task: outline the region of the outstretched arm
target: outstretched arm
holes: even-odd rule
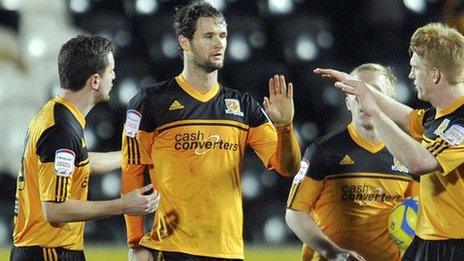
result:
[[[344,249],[339,247],[326,236],[321,230],[313,219],[306,213],[302,211],[297,211],[287,208],[285,218],[286,222],[290,229],[296,234],[299,239],[312,249],[318,252],[328,260],[365,260],[364,258],[355,252]]]
[[[117,169],[121,167],[121,151],[113,151],[111,152],[90,152],[88,153],[90,161],[91,173],[92,174],[102,174],[110,172]]]
[[[373,121],[374,127],[379,134],[391,154],[407,167],[411,174],[418,175],[432,172],[441,168],[437,160],[430,151],[429,151],[413,138],[398,127],[378,106],[374,95],[367,85],[360,81],[356,80],[343,80],[345,81],[335,83],[335,86],[347,93],[356,95],[365,113],[370,116]]]
[[[263,105],[270,119],[276,127],[278,142],[275,156],[276,158],[276,163],[274,167],[281,175],[288,176],[294,176],[298,171],[301,158],[301,153],[293,128],[292,123],[294,115],[293,90],[293,86],[290,82],[287,87],[285,80],[285,77],[281,75],[276,75],[269,80],[269,97],[264,97]]]
[[[159,197],[155,191],[147,195],[143,195],[153,189],[151,184],[142,188],[134,190],[118,199],[105,201],[81,201],[69,199],[61,203],[45,201],[41,203],[43,208],[45,218],[48,222],[55,223],[73,222],[84,221],[108,217],[125,213],[132,215],[144,215],[154,212],[158,205]]]
[[[413,109],[408,106],[403,104],[388,96],[379,91],[372,86],[367,85],[371,91],[380,109],[391,119],[396,123],[405,131],[408,133],[411,131],[409,117]],[[346,73],[331,69],[324,69],[318,68],[314,70],[315,74],[319,75],[324,78],[332,80],[337,82],[341,82],[351,80],[355,80],[353,77]]]

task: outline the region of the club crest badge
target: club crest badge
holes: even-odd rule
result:
[[[226,110],[224,111],[228,114],[230,114],[243,117],[244,115],[242,111],[241,110],[239,101],[236,99],[225,99]]]

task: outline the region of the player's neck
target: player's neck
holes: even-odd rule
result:
[[[366,128],[358,124],[354,124],[355,129],[359,136],[360,136],[371,143],[375,144],[381,142],[381,140],[375,129],[371,128]]]
[[[88,114],[95,104],[94,100],[94,96],[93,98],[90,93],[85,93],[85,91],[83,90],[76,92],[69,90],[64,89],[60,89],[58,96],[65,99],[70,102],[74,104],[84,117]]]
[[[205,93],[212,89],[217,82],[217,78],[218,72],[216,69],[214,72],[208,73],[201,69],[193,66],[185,66],[181,74],[189,85],[193,88],[202,93]]]
[[[431,105],[437,109],[437,111],[444,109],[448,107],[456,101],[464,96],[464,83],[459,83],[461,84],[453,85],[447,85],[442,88],[445,91],[441,91],[440,95],[435,95],[433,96],[433,100],[430,101]]]

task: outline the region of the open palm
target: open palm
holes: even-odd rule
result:
[[[293,87],[292,83],[286,84],[284,75],[275,75],[269,79],[269,97],[264,97],[263,105],[266,112],[269,117],[273,123],[277,126],[284,126],[289,124],[292,122],[294,115],[293,92]]]

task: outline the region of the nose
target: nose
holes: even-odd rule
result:
[[[415,77],[413,72],[412,69],[409,73],[408,78],[412,80],[415,80]]]

